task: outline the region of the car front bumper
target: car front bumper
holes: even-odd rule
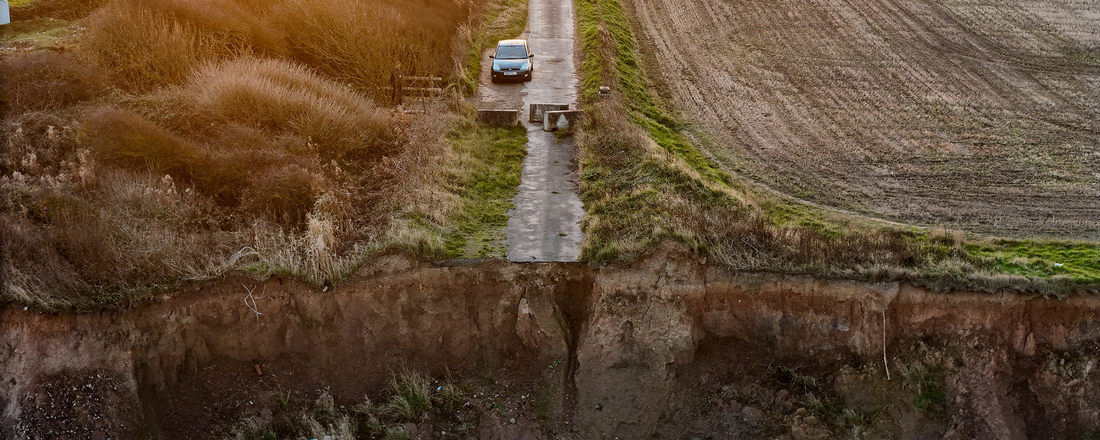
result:
[[[530,70],[526,71],[492,71],[492,79],[495,81],[524,80],[529,80],[531,77],[531,71]]]

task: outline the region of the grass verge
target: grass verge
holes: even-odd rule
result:
[[[466,54],[465,67],[462,83],[463,89],[469,94],[476,93],[482,68],[481,64],[482,54],[488,49],[495,46],[498,40],[515,38],[521,34],[526,26],[528,13],[527,0],[499,0],[488,7],[483,21],[484,25],[479,30],[468,26],[460,30],[460,34],[465,36],[469,48]]]
[[[51,48],[61,38],[71,34],[72,21],[49,18],[41,18],[11,23],[0,28],[0,43],[29,46],[36,49],[42,49]]]
[[[582,258],[597,261],[631,261],[665,238],[680,241],[713,261],[741,270],[769,271],[866,280],[905,280],[940,291],[956,289],[987,291],[1014,290],[1062,296],[1072,292],[1100,292],[1100,265],[1095,244],[997,241],[881,223],[795,203],[756,191],[718,168],[682,132],[685,127],[651,91],[626,14],[619,0],[576,0],[582,51],[582,97],[590,123],[577,139],[582,173],[581,190],[587,213]],[[611,87],[611,96],[598,96],[599,86]]]
[[[462,212],[457,217],[457,227],[445,237],[448,258],[472,257],[504,257],[506,252],[504,244],[504,232],[509,218],[508,211],[514,208],[513,199],[518,192],[523,160],[525,156],[526,130],[520,126],[507,128],[478,125],[466,131],[457,133],[452,137],[452,142],[462,155],[468,158],[460,168],[463,175],[457,177],[457,187],[462,189]]]
[[[525,150],[526,134],[522,128],[492,127],[474,123],[471,113],[454,121],[445,148],[427,159],[431,165],[424,167],[425,172],[411,178],[412,184],[403,189],[406,194],[397,198],[402,201],[388,234],[386,247],[395,248],[430,258],[504,257],[503,232],[508,220],[507,211],[513,208],[512,198],[517,193]]]

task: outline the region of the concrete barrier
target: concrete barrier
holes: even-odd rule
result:
[[[569,110],[569,104],[553,103],[534,103],[530,105],[529,118],[529,122],[533,123],[538,122],[543,122],[543,116],[546,111],[554,111]]]
[[[485,109],[478,109],[478,114],[477,118],[478,122],[491,125],[504,125],[509,126],[518,124],[520,119],[520,110],[507,110]]]
[[[568,130],[573,126],[582,122],[584,117],[584,112],[580,110],[566,110],[562,111],[549,111],[545,112],[543,122],[543,131]]]

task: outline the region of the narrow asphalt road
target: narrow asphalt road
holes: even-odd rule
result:
[[[528,132],[527,156],[524,161],[519,194],[514,199],[515,206],[506,229],[507,259],[516,262],[577,261],[580,255],[581,229],[580,224],[584,214],[583,205],[576,191],[575,157],[572,137],[559,138],[554,132],[543,132],[541,123],[528,123],[530,103],[565,103],[576,109],[577,79],[574,63],[574,21],[572,0],[529,0],[528,28],[524,33],[535,56],[533,79],[527,83],[507,84],[491,84],[488,72],[492,60],[485,54],[478,99],[479,108],[522,109],[521,115]]]

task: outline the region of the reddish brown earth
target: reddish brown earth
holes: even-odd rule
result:
[[[722,167],[787,195],[872,216],[923,225],[943,226],[1002,236],[1040,236],[1100,239],[1100,54],[1100,0],[1036,0],[1005,2],[970,0],[650,0],[626,2],[649,74],[692,127],[690,131]]]
[[[399,371],[418,371],[434,377],[492,377],[464,410],[477,426],[460,435],[428,420],[409,425],[417,438],[851,438],[1083,438],[1100,430],[1100,388],[1095,367],[1100,357],[1100,298],[1079,296],[1061,300],[1016,294],[934,293],[899,283],[870,284],[765,274],[736,273],[707,265],[671,244],[631,267],[592,267],[575,264],[513,264],[490,260],[470,266],[439,267],[391,255],[329,293],[280,279],[231,278],[192,286],[151,302],[87,313],[44,314],[10,307],[0,312],[0,438],[205,438],[246,418],[270,419],[277,393],[314,396],[325,388],[341,406],[379,395]],[[931,387],[940,390],[939,405],[918,407],[916,397]],[[530,405],[531,389],[547,395],[550,405]],[[243,300],[252,288],[259,316]],[[933,370],[924,382],[915,378],[919,366]],[[884,378],[883,337],[892,379]]]

